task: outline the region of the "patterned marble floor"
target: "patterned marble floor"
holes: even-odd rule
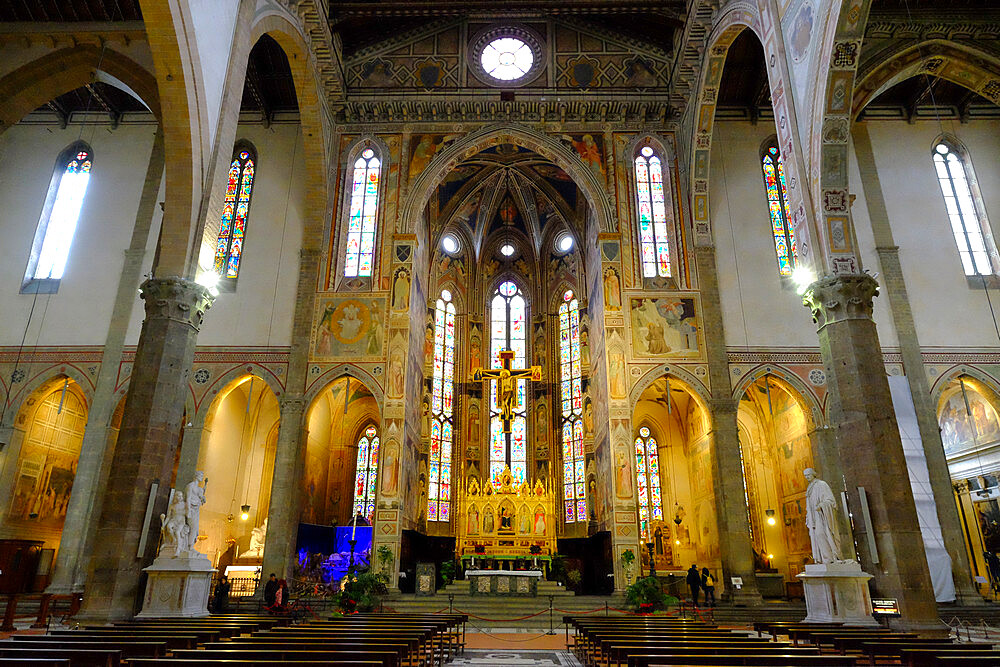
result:
[[[514,650],[490,649],[467,649],[465,654],[448,663],[449,667],[480,666],[480,667],[501,665],[519,667],[580,667],[581,663],[571,654],[566,651],[540,650]]]

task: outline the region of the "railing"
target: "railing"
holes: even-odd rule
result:
[[[31,628],[47,628],[50,621],[51,616],[61,614],[63,619],[73,616],[79,611],[82,600],[82,595],[78,593],[66,595],[57,595],[44,593],[38,596],[39,602],[37,617]],[[35,599],[37,594],[9,594],[7,598],[3,622],[0,626],[0,631],[12,632],[16,629],[14,622],[16,617],[19,602],[29,599]]]

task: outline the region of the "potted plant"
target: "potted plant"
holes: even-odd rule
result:
[[[376,551],[377,558],[380,565],[380,569],[382,573],[388,580],[389,574],[389,568],[393,558],[392,550],[388,546],[383,544],[378,547]]]
[[[441,564],[440,570],[443,586],[447,586],[454,580],[456,568],[454,561],[446,561]]]
[[[663,610],[678,602],[677,598],[664,593],[659,581],[654,577],[639,578],[634,584],[629,585],[626,591],[626,604],[640,613],[652,613],[659,610]]]
[[[632,566],[635,560],[635,553],[630,549],[626,549],[621,555],[621,562],[626,575],[628,585],[631,586]]]

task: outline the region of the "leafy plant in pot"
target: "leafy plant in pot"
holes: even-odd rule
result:
[[[635,583],[628,586],[625,593],[626,603],[629,607],[641,613],[650,613],[668,608],[678,602],[677,598],[664,593],[659,581],[654,577],[639,578]]]
[[[450,584],[454,580],[456,569],[454,561],[444,561],[441,565],[440,569],[443,585],[446,586]]]

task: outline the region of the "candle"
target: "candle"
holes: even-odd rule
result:
[[[355,536],[357,524],[357,518],[360,512],[356,512],[353,518],[352,525],[352,536],[351,538],[353,542],[355,540]]]

